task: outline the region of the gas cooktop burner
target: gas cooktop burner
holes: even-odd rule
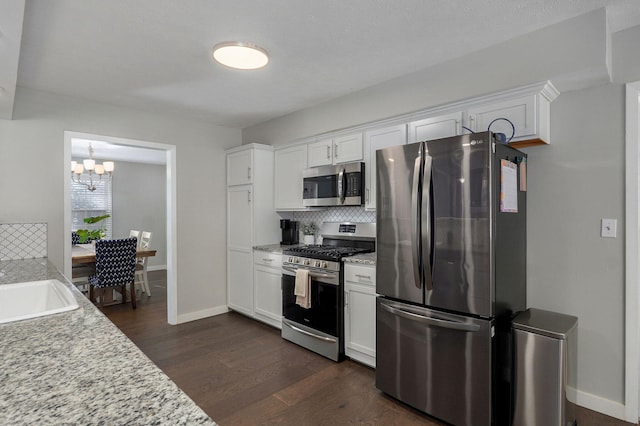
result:
[[[343,257],[351,256],[357,254],[370,252],[371,250],[366,248],[350,247],[343,247],[327,245],[310,245],[308,246],[292,247],[283,251],[284,254],[306,256],[319,259],[330,260],[338,260]]]

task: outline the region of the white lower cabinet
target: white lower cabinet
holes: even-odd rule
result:
[[[345,305],[344,309],[345,315],[345,354],[352,359],[375,368],[376,364],[376,292],[375,277],[376,271],[375,266],[349,263],[345,263],[344,276]]]
[[[282,324],[282,301],[281,278],[282,274],[281,267],[282,254],[271,253],[258,250],[254,250],[254,267],[253,271],[254,277],[254,317],[259,320],[280,329]]]
[[[227,249],[228,273],[228,281],[230,284],[228,287],[228,307],[247,316],[253,316],[253,286],[251,269],[246,266],[251,264],[251,258],[252,254],[250,250],[234,249]]]

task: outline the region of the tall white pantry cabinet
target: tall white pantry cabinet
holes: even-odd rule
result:
[[[272,244],[279,241],[279,217],[273,207],[273,146],[259,144],[249,144],[226,150],[227,202],[227,277],[228,307],[249,316],[254,317],[253,249],[257,245]]]

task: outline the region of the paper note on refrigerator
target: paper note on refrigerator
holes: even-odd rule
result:
[[[505,212],[518,213],[517,186],[517,165],[507,160],[502,159],[501,162],[501,175],[500,198],[500,211]]]

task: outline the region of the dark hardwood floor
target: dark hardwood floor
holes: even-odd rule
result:
[[[221,425],[243,425],[266,424],[291,425],[358,424],[409,425],[445,425],[440,422],[386,396],[376,389],[374,383],[374,370],[350,360],[335,363],[282,339],[278,330],[233,312],[175,326],[168,325],[166,319],[166,277],[164,271],[149,272],[152,297],[141,296],[136,311],[129,304],[104,307],[105,314],[156,364],[212,418]],[[630,424],[580,408],[578,414],[579,426]]]

